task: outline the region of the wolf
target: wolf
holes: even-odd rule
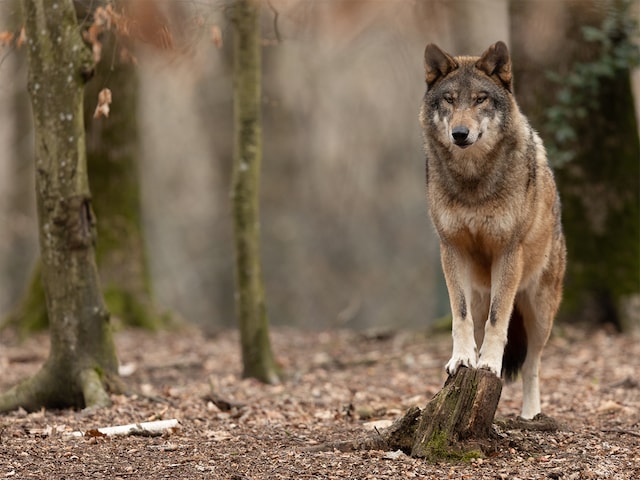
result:
[[[451,376],[461,367],[485,369],[512,381],[521,370],[523,382],[522,418],[531,419],[541,412],[539,386],[539,370],[542,351],[547,341],[561,300],[566,258],[566,247],[561,225],[560,199],[542,141],[519,109],[513,94],[511,59],[506,43],[499,41],[492,45],[479,57],[450,55],[432,43],[426,46],[424,57],[426,89],[420,113],[426,159],[426,178],[429,213],[440,239],[441,260],[451,305],[453,350],[445,369]]]

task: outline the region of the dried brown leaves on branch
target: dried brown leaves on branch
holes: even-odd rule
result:
[[[0,47],[9,46],[7,47],[15,46],[15,48],[20,48],[26,41],[26,35],[24,25],[18,32],[14,32],[6,31],[0,32]]]
[[[104,7],[97,7],[93,14],[93,21],[83,33],[83,37],[91,46],[95,62],[97,63],[101,60],[102,52],[102,37],[105,32],[112,31],[127,44],[131,41],[149,44],[157,48],[167,50],[173,48],[173,38],[169,26],[169,21],[153,0],[138,0],[126,3],[122,8],[117,10],[112,4],[108,4]],[[129,59],[135,63],[135,59],[125,45],[120,48],[126,50],[126,54],[120,54],[121,59]]]

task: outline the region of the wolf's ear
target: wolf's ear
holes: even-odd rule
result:
[[[508,91],[512,92],[512,76],[511,61],[509,51],[505,43],[500,40],[492,45],[487,49],[476,63],[476,67],[491,77],[498,80],[501,85],[505,87]]]
[[[458,68],[458,64],[451,56],[444,52],[437,46],[434,44],[428,44],[425,49],[424,57],[426,82],[428,88],[431,88],[434,83],[440,78],[445,76],[453,70]]]

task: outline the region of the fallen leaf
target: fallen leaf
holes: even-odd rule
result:
[[[367,430],[381,430],[387,428],[391,426],[393,422],[393,420],[387,419],[382,419],[384,420],[380,420],[368,422],[363,423],[363,427]]]
[[[597,413],[603,414],[604,413],[612,413],[617,412],[623,409],[624,407],[618,403],[614,401],[609,400],[601,403],[600,405],[597,409]]]
[[[227,431],[221,430],[210,430],[205,432],[206,437],[209,439],[216,441],[221,441],[228,440],[232,438],[234,436]]]
[[[111,104],[112,100],[112,94],[110,89],[104,88],[99,92],[98,97],[98,103],[96,109],[94,113],[94,118],[98,118],[102,116],[107,117],[109,116],[110,109],[109,105]]]
[[[401,458],[406,457],[406,454],[401,450],[397,450],[393,452],[385,452],[382,457],[383,459],[392,460],[397,460]]]

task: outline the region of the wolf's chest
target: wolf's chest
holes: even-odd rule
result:
[[[484,252],[488,255],[500,249],[510,241],[516,228],[517,221],[514,215],[506,209],[494,208],[488,206],[475,208],[457,206],[453,208],[440,210],[432,213],[436,229],[443,240],[455,245],[459,249],[465,251]]]
[[[439,234],[449,237],[465,236],[470,238],[493,237],[497,239],[507,236],[513,231],[516,223],[515,218],[508,210],[489,207],[484,208],[482,207],[475,208],[463,207],[458,206],[450,209],[445,209],[435,212],[431,212]]]

